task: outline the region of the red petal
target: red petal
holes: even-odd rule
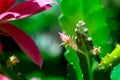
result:
[[[42,65],[42,58],[40,54],[40,52],[38,48],[30,37],[24,32],[15,26],[8,23],[4,23],[3,25],[2,23],[0,27],[9,33],[13,38],[22,50],[32,59],[34,63],[41,67]]]
[[[17,1],[18,0],[0,0],[0,14],[6,11],[12,7]]]
[[[8,11],[11,12],[15,12],[21,15],[18,19],[21,18],[27,17],[42,11],[48,9],[52,7],[48,4],[41,7],[38,2],[28,1],[25,2],[21,2],[23,3],[19,4],[11,9],[11,10]]]
[[[0,53],[2,53],[2,45],[0,41]]]

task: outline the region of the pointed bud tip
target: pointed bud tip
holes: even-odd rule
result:
[[[63,34],[60,32],[58,32],[59,36],[61,36]]]

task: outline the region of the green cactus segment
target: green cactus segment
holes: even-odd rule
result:
[[[67,67],[68,71],[67,77],[68,75],[69,80],[83,80],[83,76],[82,71],[79,64],[79,59],[76,52],[72,49],[68,49],[65,54],[66,55],[64,55],[68,63]]]
[[[80,20],[76,26],[75,33],[76,31],[77,38],[76,39],[77,45],[79,49],[77,50],[82,51],[81,53],[85,52],[85,53],[91,53],[92,49],[93,49],[92,38],[88,36],[88,28],[86,28],[85,23],[86,22],[81,21]],[[89,51],[90,51],[91,52],[89,52]],[[84,55],[85,55],[86,54],[84,54]]]
[[[115,49],[109,54],[106,55],[101,61],[99,65],[99,69],[102,70],[100,69],[104,70],[108,70],[112,68],[117,65],[120,61],[120,45],[117,45]]]
[[[94,60],[93,61],[92,53],[92,49],[93,47],[92,42],[92,38],[88,36],[88,31],[86,27],[85,26],[85,22],[81,21],[80,20],[76,26],[76,29],[75,30],[77,38],[76,36],[76,41],[78,49],[79,50],[77,50],[80,61],[80,65],[82,69],[83,73],[84,77],[83,75],[84,80],[93,80],[93,73],[92,69]]]

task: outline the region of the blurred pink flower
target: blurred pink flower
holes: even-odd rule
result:
[[[0,0],[0,35],[9,36],[11,36],[16,42],[23,51],[32,59],[34,63],[41,67],[42,65],[42,58],[40,54],[40,52],[36,45],[30,37],[24,32],[17,27],[9,23],[9,21],[14,20],[16,20],[30,16],[45,10],[51,8],[51,5],[50,7],[49,3],[53,3],[54,1],[51,0],[47,2],[47,0],[31,0],[23,2],[17,5],[15,5],[17,1],[18,0]],[[0,42],[0,53],[2,50],[2,46]]]
[[[11,79],[1,74],[0,75],[0,80],[11,80]]]

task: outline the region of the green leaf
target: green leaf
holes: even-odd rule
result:
[[[91,0],[84,0],[84,10],[83,8],[84,12],[84,15],[86,24],[89,29],[89,33],[92,38],[93,38],[93,42],[95,46],[100,46],[102,50],[100,56],[102,57],[106,55],[106,53],[110,52],[111,48],[110,44],[107,42],[109,42],[110,34],[110,30],[108,26],[107,27],[105,12],[103,8],[103,5],[101,0],[95,0],[97,1]]]
[[[68,80],[83,80],[83,76],[80,66],[79,62],[80,62],[76,52],[72,49],[70,49],[66,51],[65,56],[65,57],[68,62],[68,69],[69,73],[68,74],[70,79]]]
[[[77,1],[71,0],[62,0],[60,4],[61,10],[62,14],[61,12],[60,20],[60,24],[62,28],[66,33],[71,35],[75,34],[74,31],[75,27],[77,23],[80,19],[82,20],[83,19],[83,15],[82,10],[83,9],[82,6],[82,0],[75,0]]]

